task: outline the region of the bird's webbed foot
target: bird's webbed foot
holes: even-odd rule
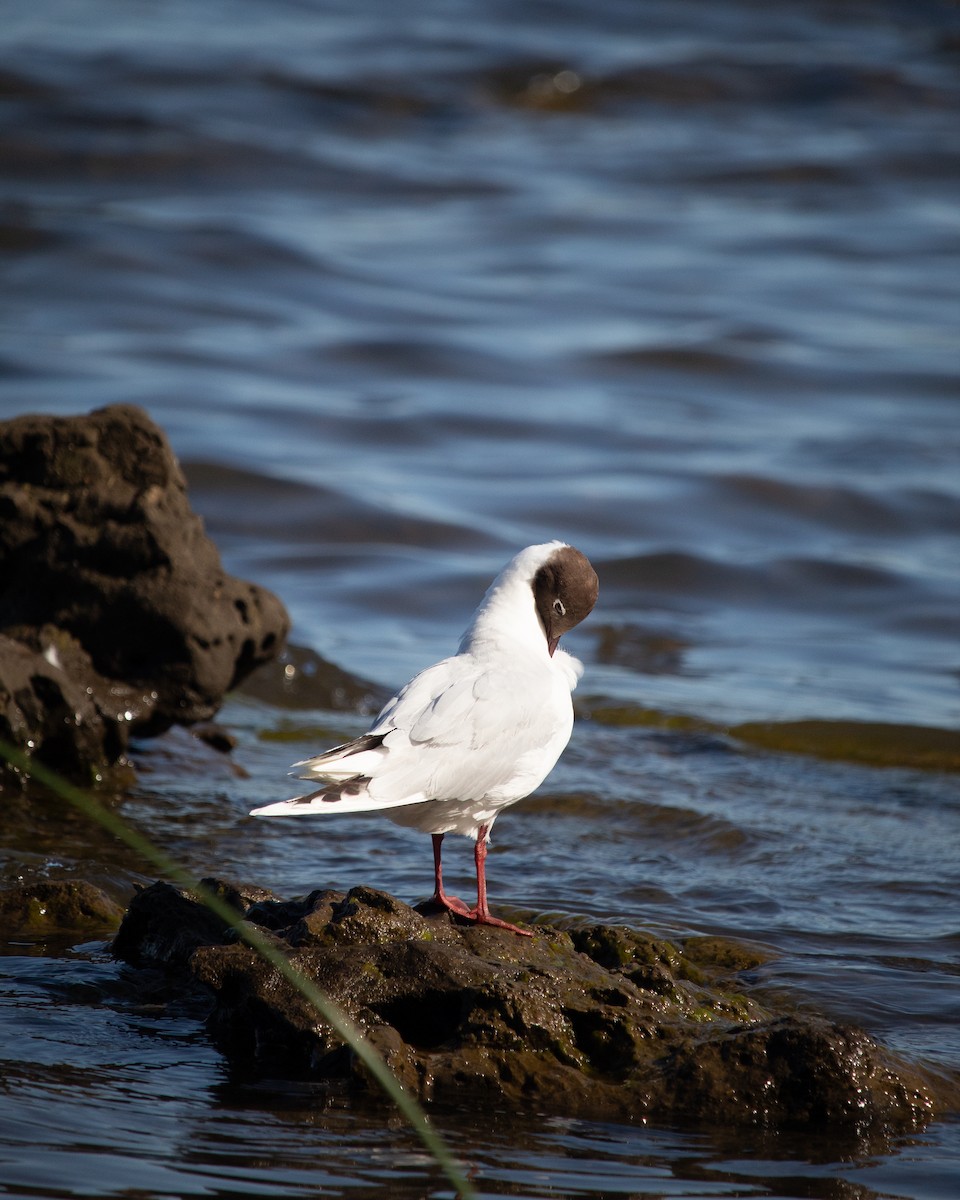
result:
[[[521,936],[532,937],[532,931],[524,929],[495,917],[487,911],[482,912],[475,908],[466,914],[473,923],[480,925],[485,925],[504,929]]]
[[[472,910],[461,900],[454,896],[450,896],[441,890],[434,893],[429,903],[433,906],[444,909],[454,914],[465,918],[472,919]]]

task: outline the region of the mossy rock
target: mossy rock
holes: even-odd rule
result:
[[[896,1058],[863,1033],[812,1016],[777,1013],[750,994],[748,977],[768,955],[762,949],[718,938],[688,938],[682,944],[617,925],[535,926],[529,939],[423,908],[419,911],[369,887],[347,893],[315,892],[298,901],[272,899],[257,890],[216,887],[235,897],[248,920],[262,927],[302,971],[365,1030],[409,1090],[426,1103],[462,1106],[491,1102],[501,1108],[607,1119],[695,1120],[716,1125],[794,1126],[860,1138],[916,1130],[934,1113],[957,1103],[957,1088]],[[157,884],[135,897],[114,945],[115,953],[136,964],[161,964],[213,998],[209,1029],[238,1071],[311,1079],[370,1098],[373,1094],[366,1070],[305,999],[193,898],[166,884]]]
[[[98,887],[84,880],[47,880],[20,884],[0,890],[0,924],[10,937],[33,937],[66,932],[90,933],[114,931],[120,924],[124,910]]]

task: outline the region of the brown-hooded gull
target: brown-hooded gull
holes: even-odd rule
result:
[[[474,922],[528,933],[489,914],[486,892],[485,861],[490,831],[500,810],[529,795],[544,781],[570,739],[573,723],[572,693],[582,673],[582,663],[558,648],[560,637],[588,616],[598,597],[598,578],[588,559],[571,545],[556,541],[525,548],[510,561],[492,583],[462,639],[457,653],[422,671],[386,704],[366,734],[295,765],[298,777],[318,785],[306,795],[253,809],[252,816],[282,816],[385,811],[390,820],[432,834],[435,877],[434,903]],[[473,909],[443,891],[440,843],[451,832],[476,838],[477,903]]]

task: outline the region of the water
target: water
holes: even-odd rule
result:
[[[1,418],[32,410],[76,414],[115,400],[143,404],[168,433],[229,569],[277,591],[295,619],[295,643],[387,688],[450,651],[490,577],[518,546],[560,535],[588,552],[601,574],[601,605],[568,644],[587,664],[573,744],[541,792],[500,819],[489,868],[493,904],[520,914],[592,915],[679,935],[714,931],[763,942],[777,953],[760,981],[949,1073],[960,1069],[960,792],[955,771],[912,769],[897,747],[960,723],[960,274],[958,14],[948,3],[621,4],[364,6],[215,1],[203,6],[48,1],[5,14],[0,43]],[[412,1135],[390,1119],[231,1079],[193,1012],[143,1004],[98,941],[5,944],[0,1011],[0,1195],[442,1196],[450,1191]],[[243,773],[180,732],[139,748],[140,785],[122,811],[197,870],[229,873],[287,893],[367,882],[414,901],[429,890],[429,845],[411,832],[361,817],[308,827],[245,820],[247,809],[283,793],[287,763],[366,725],[305,670],[232,697],[223,710]],[[960,1133],[952,1120],[886,1146],[851,1148],[830,1141],[474,1114],[437,1116],[488,1196],[955,1197],[960,1189]],[[149,870],[68,812],[6,805],[3,878],[82,875],[122,898]],[[729,733],[739,723],[822,720],[805,755],[762,749]],[[469,889],[469,846],[452,842],[446,858],[450,886]],[[878,721],[893,761],[882,769],[862,725]],[[866,761],[826,755],[839,732]]]

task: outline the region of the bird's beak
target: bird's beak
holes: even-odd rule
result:
[[[559,644],[560,638],[559,636],[555,637],[548,637],[548,652],[550,657],[553,657],[556,650]]]

